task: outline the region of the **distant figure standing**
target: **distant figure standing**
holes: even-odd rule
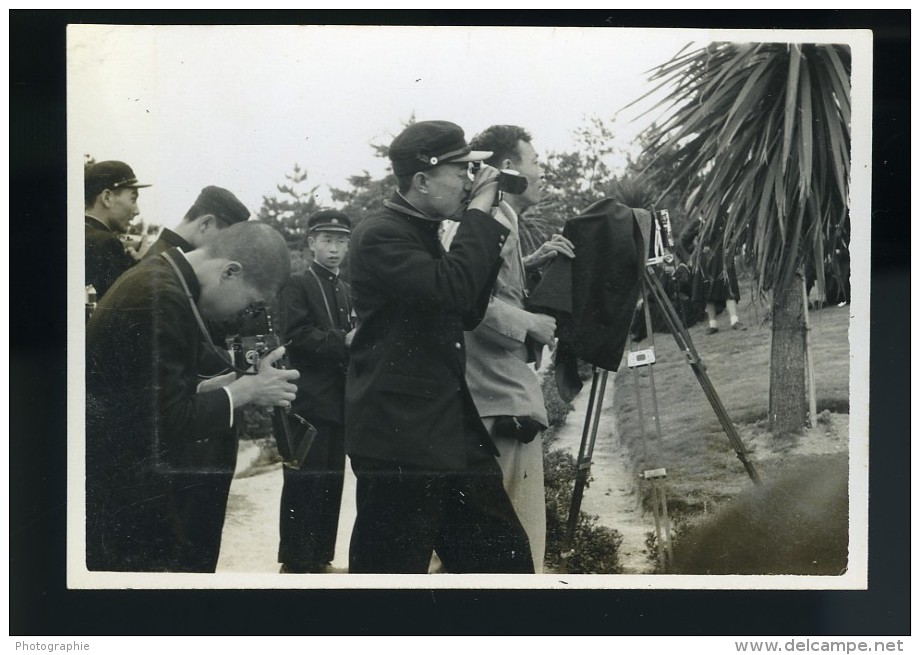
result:
[[[307,272],[292,277],[279,296],[284,337],[292,366],[300,372],[293,410],[317,428],[316,437],[300,469],[283,467],[283,484],[281,500],[279,561],[282,573],[320,573],[328,571],[334,555],[344,480],[345,455],[344,434],[344,400],[349,348],[354,334],[349,286],[339,278],[339,270],[348,250],[351,222],[348,216],[339,211],[328,210],[315,213],[308,220],[307,244],[313,255],[313,261]]]
[[[85,171],[84,186],[85,212],[85,284],[95,287],[96,298],[100,300],[120,275],[132,267],[140,256],[136,251],[126,249],[119,236],[127,233],[129,224],[140,212],[137,204],[138,189],[152,186],[148,184],[140,184],[132,169],[125,163],[113,160],[95,163]]]
[[[740,292],[734,262],[729,262],[726,270],[723,264],[721,251],[714,253],[709,245],[699,246],[698,236],[703,220],[693,221],[685,228],[680,237],[680,246],[687,260],[692,256],[698,257],[698,265],[695,269],[692,286],[692,300],[696,303],[704,303],[709,325],[706,334],[710,335],[718,332],[718,313],[724,307],[729,314],[731,330],[746,330],[746,326],[739,320],[737,303],[740,299]]]

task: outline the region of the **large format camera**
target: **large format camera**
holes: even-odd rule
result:
[[[277,348],[283,345],[272,327],[271,316],[267,307],[262,302],[249,307],[244,313],[238,326],[238,333],[225,338],[226,347],[233,359],[233,364],[236,369],[247,374],[258,373],[262,359]],[[316,428],[302,417],[292,412],[288,408],[274,407],[272,414],[272,425],[277,448],[285,466],[295,469],[301,468],[317,433]],[[280,368],[288,368],[288,361],[286,355],[274,364]]]

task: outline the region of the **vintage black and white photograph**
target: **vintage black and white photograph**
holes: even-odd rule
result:
[[[872,46],[871,31],[327,25],[72,25],[67,26],[68,324],[69,350],[67,580],[70,589],[166,588],[866,589],[867,583],[869,429],[868,392]]]

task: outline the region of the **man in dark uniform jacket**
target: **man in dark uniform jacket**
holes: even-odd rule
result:
[[[215,186],[208,186],[203,189],[178,226],[173,230],[164,227],[159,237],[148,250],[145,257],[155,256],[173,247],[178,247],[186,253],[205,244],[223,229],[236,223],[248,220],[251,213],[234,194],[223,188]]]
[[[351,348],[346,394],[346,449],[357,477],[357,512],[349,553],[349,573],[425,573],[435,550],[448,572],[534,572],[528,540],[502,486],[502,475],[494,456],[498,453],[480,419],[465,380],[464,332],[482,320],[501,261],[500,253],[510,229],[489,214],[496,195],[497,170],[483,164],[473,178],[469,163],[487,158],[490,152],[471,152],[460,127],[445,121],[427,121],[412,124],[393,140],[388,152],[399,188],[380,210],[357,225],[352,237],[349,269],[358,326]],[[460,217],[461,224],[447,253],[441,245],[438,234],[440,220]]]
[[[214,572],[216,566],[226,500],[199,491],[210,486],[212,475],[222,475],[220,461],[215,466],[213,440],[236,438],[231,430],[235,408],[251,404],[262,406],[289,406],[295,397],[297,371],[272,368],[270,364],[283,354],[282,349],[265,357],[258,374],[238,377],[232,372],[202,381],[199,366],[203,349],[210,348],[203,320],[227,318],[273,296],[288,278],[290,265],[287,247],[279,232],[264,224],[248,221],[226,229],[209,244],[186,255],[174,248],[133,268],[123,275],[100,303],[87,326],[86,509],[87,566],[90,570]]]
[[[313,214],[308,220],[308,246],[313,256],[312,264],[304,274],[293,276],[282,292],[280,298],[283,336],[292,366],[301,372],[297,382],[298,391],[293,410],[316,427],[317,435],[300,470],[283,466],[283,487],[281,499],[279,560],[285,573],[316,573],[328,571],[334,556],[344,479],[345,456],[344,439],[344,398],[349,346],[353,337],[352,310],[349,287],[339,277],[339,269],[348,250],[351,222],[348,216],[339,211],[325,210]]]
[[[139,257],[130,255],[118,236],[127,232],[129,223],[140,212],[137,205],[138,189],[150,186],[146,184],[140,184],[131,168],[125,163],[118,161],[103,161],[92,165],[85,172],[84,190],[85,200],[85,284],[95,287],[96,299],[101,299],[119,276],[133,266]]]

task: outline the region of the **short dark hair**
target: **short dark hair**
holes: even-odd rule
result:
[[[521,157],[518,148],[519,141],[531,142],[532,137],[524,128],[514,125],[493,125],[471,139],[470,146],[475,150],[493,151],[493,155],[485,161],[486,164],[497,167],[505,159],[515,159]]]
[[[203,248],[210,256],[238,261],[242,265],[244,278],[260,291],[269,297],[273,297],[287,281],[290,275],[290,256],[287,244],[281,234],[271,226],[258,221],[244,221],[232,225],[222,230]]]
[[[397,188],[400,193],[404,193],[408,191],[411,187],[412,181],[414,177],[415,173],[410,174],[400,175],[396,175]]]
[[[185,214],[183,218],[183,222],[192,222],[204,214],[209,213],[196,204],[193,204]]]

